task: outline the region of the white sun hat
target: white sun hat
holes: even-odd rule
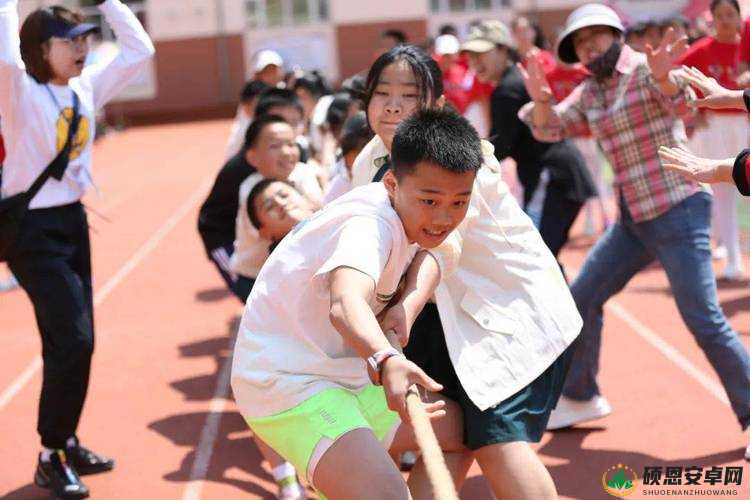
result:
[[[268,66],[271,65],[282,67],[284,63],[282,57],[276,52],[272,50],[261,50],[255,57],[254,71],[257,73],[261,71]]]
[[[579,61],[578,57],[575,52],[573,44],[573,34],[577,31],[584,28],[595,26],[607,26],[613,28],[622,34],[625,31],[622,22],[616,12],[611,8],[605,5],[592,3],[581,6],[572,12],[568,17],[564,28],[558,39],[556,50],[559,59],[565,63],[569,64],[573,64]]]

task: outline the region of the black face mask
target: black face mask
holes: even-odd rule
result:
[[[612,76],[621,53],[622,49],[622,44],[618,41],[614,41],[608,50],[586,65],[586,67],[598,81],[602,81]]]

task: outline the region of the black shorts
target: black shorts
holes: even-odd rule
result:
[[[427,304],[415,322],[405,352],[407,358],[419,365],[426,373],[444,387],[442,394],[456,402],[463,409],[464,427],[464,445],[473,450],[497,443],[524,441],[529,442],[539,442],[545,431],[549,416],[560,396],[575,342],[534,381],[497,405],[482,412],[468,397],[456,374],[449,356],[436,304]]]

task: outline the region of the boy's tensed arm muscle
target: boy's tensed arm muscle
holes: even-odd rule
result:
[[[354,348],[358,355],[363,358],[367,358],[380,350],[387,349],[390,345],[369,305],[375,294],[375,284],[371,277],[358,270],[347,267],[340,267],[331,271],[329,276],[331,301],[329,317],[332,324],[350,346]]]
[[[379,351],[391,347],[368,304],[375,292],[375,285],[371,277],[350,267],[339,267],[330,272],[329,278],[330,282],[331,303],[329,315],[331,322],[347,343],[353,347],[360,357],[366,358]],[[423,370],[403,356],[395,356],[387,359],[381,371],[381,379],[389,409],[399,412],[403,421],[410,421],[406,405],[406,395],[411,385],[416,383],[433,392],[442,391],[442,386],[426,375]],[[434,416],[442,416],[445,412],[437,411]]]

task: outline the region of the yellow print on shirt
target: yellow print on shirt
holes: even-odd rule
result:
[[[81,115],[77,131],[72,140],[72,148],[69,156],[69,160],[74,160],[79,157],[83,149],[89,140],[90,130],[89,125],[89,121],[87,117]],[[61,111],[56,124],[57,137],[56,144],[56,149],[58,152],[62,150],[66,142],[70,125],[73,115],[73,107],[67,107]]]

